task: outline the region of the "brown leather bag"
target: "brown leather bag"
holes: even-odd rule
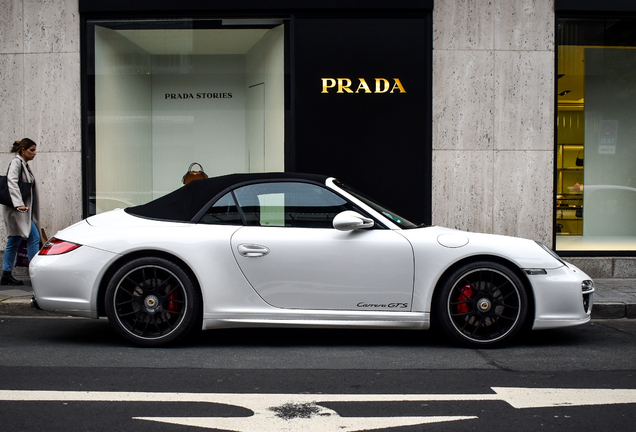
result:
[[[190,165],[187,171],[182,180],[184,185],[194,180],[207,179],[208,175],[204,171],[203,167],[198,163],[195,162]],[[193,166],[198,165],[201,171],[193,171]]]

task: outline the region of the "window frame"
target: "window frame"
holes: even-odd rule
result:
[[[271,227],[282,228],[296,228],[319,229],[334,229],[333,225],[326,227],[310,227],[278,226],[279,225],[266,226],[249,223],[245,214],[235,194],[237,190],[247,187],[275,183],[307,184],[321,189],[343,200],[350,207],[346,210],[353,210],[368,218],[372,218],[375,222],[373,229],[389,229],[384,222],[373,216],[369,212],[336,191],[322,184],[314,182],[291,179],[278,179],[270,181],[262,182],[262,181],[242,183],[222,192],[215,197],[199,212],[201,216],[195,218],[195,224],[240,226],[235,224],[220,224],[201,222],[210,209],[220,200],[231,194],[234,203],[242,220],[242,226],[260,227],[265,228]]]
[[[561,21],[568,19],[579,20],[636,19],[636,2],[616,0],[608,0],[602,3],[591,0],[555,0],[555,42],[554,51],[555,55],[554,70],[554,125],[553,186],[552,197],[553,209],[552,250],[562,257],[636,257],[636,249],[630,250],[596,250],[592,249],[580,250],[557,250],[557,206],[558,174],[557,170],[558,152],[558,135],[557,131],[558,123],[558,100],[559,48],[561,44],[559,28]]]

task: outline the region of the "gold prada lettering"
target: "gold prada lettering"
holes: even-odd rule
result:
[[[386,93],[389,89],[389,85],[390,87],[389,81],[383,78],[377,78],[376,77],[375,82],[376,80],[375,93]]]
[[[346,78],[338,78],[338,89],[337,93],[342,93],[346,92],[349,93],[353,93],[353,90],[350,89],[352,82],[350,79]]]
[[[391,90],[391,94],[392,93],[394,92],[396,88],[398,88],[400,93],[406,93],[406,92],[403,86],[398,78],[394,78],[394,84]]]
[[[357,89],[356,88],[356,93],[359,93],[361,89],[364,90],[365,93],[372,93],[372,92],[369,87],[364,78],[359,78],[359,85]]]
[[[336,80],[332,78],[322,78],[321,77],[323,86],[322,84],[323,89],[322,93],[328,93],[328,89],[331,88],[335,87],[336,83]]]
[[[399,78],[393,78],[393,85],[387,78],[375,78],[375,88],[372,90],[367,82],[365,78],[358,78],[358,84],[354,91],[352,88],[353,83],[350,78],[321,78],[322,84],[322,93],[330,93],[330,89],[336,88],[336,93],[344,94],[345,93],[373,93],[377,94],[392,93],[406,93],[405,87],[404,87]]]

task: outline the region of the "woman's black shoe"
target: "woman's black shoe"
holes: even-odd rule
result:
[[[10,271],[4,271],[2,272],[2,276],[0,279],[0,285],[6,285],[17,286],[24,285],[24,282],[16,279],[13,277]]]

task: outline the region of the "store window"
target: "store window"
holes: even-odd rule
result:
[[[556,166],[556,250],[560,252],[601,251],[636,251],[636,73],[636,18],[607,19],[563,18],[558,20],[558,64]]]
[[[171,192],[182,185],[182,178],[193,161],[199,163],[208,176],[247,172],[284,171],[285,59],[285,23],[281,20],[175,20],[91,20],[87,22],[88,50],[89,123],[92,128],[89,134],[87,184],[89,191],[89,215],[121,207],[142,204]]]

